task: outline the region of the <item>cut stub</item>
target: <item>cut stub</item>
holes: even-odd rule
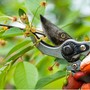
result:
[[[88,74],[90,74],[90,54],[87,56],[86,57],[81,63],[80,66],[80,70]]]

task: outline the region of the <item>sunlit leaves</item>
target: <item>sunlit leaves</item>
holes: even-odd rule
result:
[[[25,42],[21,42],[21,43],[17,45],[13,48],[11,50],[6,57],[6,60],[10,61],[11,60],[16,60],[17,59],[24,54],[34,48],[34,45],[31,46],[30,43],[27,43],[31,41],[23,41]]]
[[[28,45],[31,41],[27,39],[18,44],[13,47],[6,56],[6,58],[13,53],[26,45]]]
[[[23,31],[18,28],[12,28],[7,30],[3,33],[2,37],[12,37],[20,35],[23,35]]]
[[[40,14],[44,15],[46,3],[46,0],[26,0],[25,4],[26,2],[26,6],[29,12],[32,13],[33,17],[33,21],[31,21],[35,23],[35,21],[39,20],[40,22]],[[44,3],[43,4],[43,2],[44,2]]]
[[[5,31],[4,30],[0,30],[0,39]]]
[[[66,70],[66,68],[68,65],[68,61],[67,61],[64,59],[56,58],[55,61],[57,61],[60,65],[60,70]]]
[[[0,16],[3,16],[4,15],[1,11],[0,14]]]
[[[29,23],[28,17],[24,10],[20,9],[19,10],[19,16],[22,22],[26,24],[30,24]]]
[[[1,12],[0,13],[0,21],[7,20],[8,19],[6,15]]]
[[[36,89],[39,89],[48,84],[54,81],[63,77],[67,75],[68,73],[66,75],[66,71],[60,71],[56,72],[56,73],[46,77],[39,80],[36,85]]]
[[[0,89],[3,89],[6,83],[6,78],[9,68],[10,70],[11,64],[13,62],[9,62],[7,63],[1,68],[0,69]]]
[[[38,74],[37,70],[35,66],[27,62],[20,62],[16,67],[15,73],[14,74],[14,78],[15,84],[18,89],[30,89],[34,88],[37,82],[38,78]]]
[[[90,32],[90,26],[83,26],[79,28],[77,28],[79,29],[74,32],[75,37],[77,37],[82,36],[88,32]]]

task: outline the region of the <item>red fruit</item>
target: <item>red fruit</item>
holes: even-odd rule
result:
[[[68,79],[66,80],[68,80],[68,84],[62,88],[65,90],[66,88],[66,90],[69,89],[79,89],[82,85],[83,83],[81,81],[77,81],[72,75],[73,74],[69,75]]]
[[[81,90],[90,90],[90,83],[84,83],[81,88]]]
[[[78,72],[73,75],[73,77],[77,80],[80,78],[87,75],[85,74],[87,73],[82,72]]]

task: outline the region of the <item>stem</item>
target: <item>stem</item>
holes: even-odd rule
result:
[[[25,29],[18,27],[9,25],[1,24],[0,25],[1,26],[5,26],[9,28],[15,28],[15,27],[20,29],[23,30]]]
[[[73,22],[69,23],[61,27],[62,28],[64,28],[72,24],[72,23]]]
[[[5,19],[5,17],[9,19],[12,19],[12,17],[8,16],[0,16],[0,18],[4,17]]]
[[[34,14],[31,24],[31,28],[32,26],[32,24],[36,15],[37,12],[40,7],[40,5],[36,10],[35,14]]]
[[[24,28],[22,28],[14,26],[2,24],[0,24],[0,26],[5,26],[9,28],[10,30],[10,28],[14,28],[15,27],[21,29],[19,30],[24,30]],[[32,34],[36,35],[34,36],[38,36],[35,34],[39,34],[44,36],[45,38],[45,34],[44,34],[40,32],[36,32]]]

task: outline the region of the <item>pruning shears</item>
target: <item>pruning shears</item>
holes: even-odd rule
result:
[[[69,35],[61,29],[59,28],[51,22],[41,15],[40,16],[40,17],[42,25],[44,32],[44,33],[53,44],[56,44],[53,46],[48,44],[42,40],[37,44],[36,45],[37,48],[43,53],[47,55],[52,56],[61,60],[65,60],[69,62],[71,65],[67,67],[68,70],[74,72],[74,73],[79,71],[80,70],[80,66],[81,60],[80,61],[81,56],[86,56],[90,51],[90,41],[87,41],[79,42],[75,40]],[[32,33],[35,35],[33,36],[31,36],[31,38],[34,44],[37,40],[37,39],[41,39],[40,38],[36,33]],[[13,26],[9,26],[9,28],[11,27]]]
[[[49,21],[44,17],[42,15],[40,16],[43,29],[45,34],[55,45],[56,46],[52,46],[48,44],[41,40],[36,47],[43,53],[47,55],[54,56],[52,57],[59,58],[61,60],[63,59],[69,61],[67,62],[71,63],[71,66],[68,66],[67,69],[74,72],[78,71],[80,67],[81,59],[80,61],[81,56],[86,56],[90,51],[90,41],[79,42],[75,40],[69,35],[61,29],[59,28],[55,25]],[[36,39],[33,37],[32,39],[35,44],[36,40]],[[36,34],[37,38],[38,38],[38,37]]]
[[[41,40],[36,46],[41,52],[47,55],[52,56],[61,60],[65,60],[69,62],[70,64],[71,65],[67,66],[67,70],[72,71],[72,73],[76,73],[76,72],[80,71],[81,57],[84,56],[84,57],[88,55],[90,51],[90,41],[87,41],[79,42],[75,40],[69,35],[61,29],[59,28],[55,25],[49,21],[44,17],[42,15],[40,16],[43,29],[45,34],[48,38],[49,40],[55,44],[55,46],[52,46],[48,44]],[[80,79],[85,82],[90,82],[90,75],[87,75],[83,77]],[[36,41],[35,37],[32,37],[33,42],[35,43]],[[37,35],[35,36],[38,38],[40,38]]]

